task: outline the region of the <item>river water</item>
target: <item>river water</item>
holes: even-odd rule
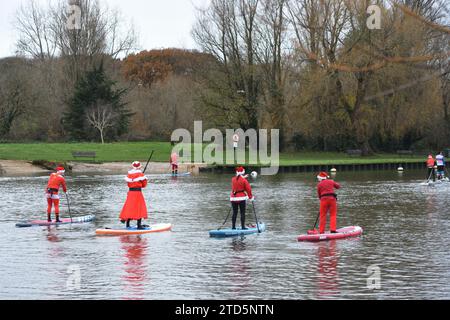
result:
[[[450,299],[450,239],[449,198],[450,182],[431,187],[423,184],[424,172],[411,171],[400,175],[395,172],[357,172],[339,173],[335,179],[344,186],[339,192],[339,209],[338,222],[340,226],[358,225],[364,228],[365,234],[359,238],[322,243],[298,243],[295,237],[311,228],[317,216],[318,204],[315,194],[315,180],[312,174],[288,174],[271,177],[260,177],[252,183],[257,199],[256,208],[259,219],[267,224],[267,232],[246,237],[220,240],[209,238],[208,230],[218,228],[228,214],[230,175],[202,175],[197,177],[177,178],[150,175],[151,183],[145,193],[150,213],[150,223],[173,223],[173,232],[141,236],[99,237],[95,235],[95,228],[121,225],[117,218],[128,191],[122,176],[86,176],[68,177],[73,216],[95,214],[98,218],[93,224],[15,229],[15,222],[45,217],[46,202],[43,195],[47,177],[0,178],[0,299],[7,299],[235,299]],[[253,222],[253,213],[249,209],[248,222]]]

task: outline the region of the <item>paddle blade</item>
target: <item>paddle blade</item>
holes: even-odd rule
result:
[[[308,230],[307,234],[310,235],[315,235],[319,234],[319,231],[315,229],[313,230]]]

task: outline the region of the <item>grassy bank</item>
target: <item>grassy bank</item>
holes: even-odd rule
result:
[[[136,160],[145,161],[147,160],[152,150],[156,150],[151,161],[160,162],[167,162],[172,148],[170,143],[162,142],[124,142],[103,145],[96,143],[62,143],[50,144],[46,143],[18,144],[0,144],[0,160],[25,160],[29,161],[40,160],[59,162],[75,161],[88,162],[92,160],[88,159],[79,159],[75,160],[72,155],[72,151],[95,151],[97,155],[96,162],[120,162],[124,161],[128,162]],[[280,155],[280,165],[285,166],[308,165],[329,165],[352,164],[393,163],[403,163],[410,162],[425,161],[425,157],[421,156],[399,156],[395,154],[380,154],[368,157],[361,157],[349,156],[344,153],[316,152],[301,152],[297,153],[284,153]]]

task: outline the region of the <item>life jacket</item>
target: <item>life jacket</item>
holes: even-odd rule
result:
[[[143,188],[147,187],[148,182],[148,178],[143,174],[141,170],[132,170],[130,171],[129,171],[127,176],[125,180],[128,184],[130,191],[138,191]]]
[[[230,198],[230,201],[234,202],[238,202],[245,201],[249,199],[253,198],[252,191],[250,184],[246,179],[241,176],[237,176],[232,178],[232,190]]]

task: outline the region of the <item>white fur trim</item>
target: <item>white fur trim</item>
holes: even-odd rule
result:
[[[128,170],[128,174],[134,174],[141,173],[143,172],[139,169],[133,169],[129,171]]]
[[[239,202],[249,200],[249,197],[247,196],[243,197],[230,197],[230,201],[233,202]]]
[[[138,182],[146,180],[148,180],[148,177],[144,176],[143,177],[139,177],[135,179],[131,179],[127,177],[126,176],[125,181],[129,183]]]

